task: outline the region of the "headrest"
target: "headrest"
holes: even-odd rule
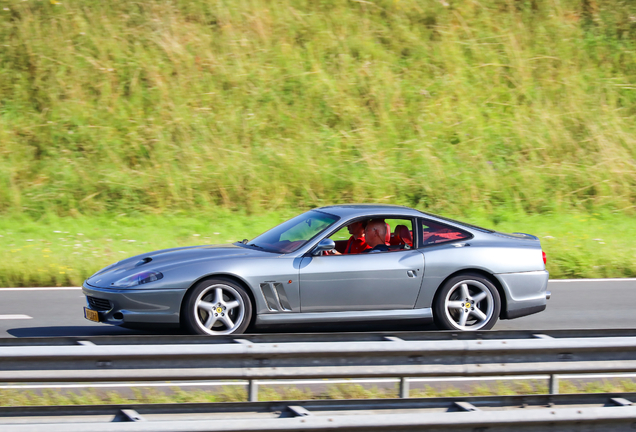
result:
[[[413,245],[412,234],[410,230],[404,225],[398,225],[395,229],[395,233],[401,240],[401,242],[405,243],[411,246]]]

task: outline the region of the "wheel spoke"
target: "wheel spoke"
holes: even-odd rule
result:
[[[476,304],[487,297],[487,294],[483,291],[476,295],[472,297]]]
[[[228,311],[237,307],[240,306],[240,303],[236,300],[228,302],[227,301],[226,306]]]
[[[447,307],[450,309],[463,309],[464,307],[464,302],[462,301],[450,301],[447,303]]]
[[[232,329],[234,327],[234,323],[231,318],[227,315],[220,317],[220,320],[224,322],[227,327],[228,330]]]
[[[216,321],[217,320],[213,313],[209,313],[208,316],[208,318],[204,324],[205,327],[209,329],[211,329],[214,324]]]
[[[482,321],[486,320],[487,316],[479,309],[477,308],[473,310],[468,313],[471,314],[478,318],[481,322]]]
[[[223,301],[223,292],[222,288],[216,288],[215,291],[215,296],[214,303],[218,304],[219,303]]]
[[[213,304],[202,300],[200,300],[197,305],[198,309],[202,309],[212,314],[215,308]]]
[[[459,321],[459,325],[463,327],[464,325],[465,327],[466,323],[468,317],[468,313],[465,312],[463,308],[460,313]]]
[[[466,283],[462,283],[460,287],[462,300],[466,299],[470,299],[470,295],[469,293],[468,286]]]

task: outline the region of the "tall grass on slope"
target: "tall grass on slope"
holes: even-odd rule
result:
[[[221,206],[251,210],[312,206],[328,202],[363,201],[403,203],[455,215],[504,207],[527,212],[543,212],[571,207],[633,212],[636,199],[636,3],[625,0],[465,0],[431,1],[399,0],[348,1],[334,0],[280,0],[56,1],[32,0],[21,2],[3,1],[0,13],[0,212],[25,211],[36,217],[50,210],[62,215],[120,210],[157,211]]]

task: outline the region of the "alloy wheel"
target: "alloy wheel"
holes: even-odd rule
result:
[[[231,286],[224,284],[213,284],[201,291],[194,302],[194,315],[196,320],[196,324],[206,333],[212,335],[221,335],[230,334],[236,330],[242,324],[245,317],[245,305],[241,296],[237,290]]]
[[[476,280],[462,280],[452,286],[445,297],[444,308],[447,318],[454,327],[459,330],[478,330],[485,326],[490,320],[493,314],[495,308],[493,295],[486,285]]]

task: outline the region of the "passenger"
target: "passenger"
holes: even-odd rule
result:
[[[348,241],[343,254],[358,254],[366,250],[372,248],[365,242],[365,231],[366,221],[359,221],[351,224],[346,227],[351,235]]]
[[[386,242],[387,226],[384,220],[380,219],[372,219],[367,225],[365,229],[365,235],[366,243],[372,248],[363,251],[363,253],[372,253],[389,251],[389,249],[385,242]]]

